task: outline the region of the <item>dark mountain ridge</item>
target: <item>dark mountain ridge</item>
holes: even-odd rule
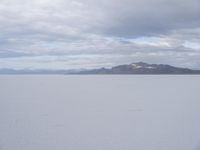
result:
[[[82,74],[200,74],[200,70],[194,70],[186,68],[181,68],[168,65],[160,64],[148,64],[143,62],[140,62],[136,63],[128,64],[116,66],[109,69],[107,68],[96,69],[92,70],[83,71],[79,72]]]
[[[121,65],[110,68],[91,69],[89,70],[85,69],[79,70],[42,70],[43,69],[36,70],[38,69],[32,70],[26,69],[22,70],[6,69],[0,69],[0,73],[1,75],[5,74],[9,74],[13,75],[18,74],[42,74],[40,75],[50,74],[54,75],[55,74],[64,74],[62,75],[73,74],[71,75],[80,74],[200,74],[200,70],[192,70],[192,69],[176,67],[168,65],[160,64],[149,64],[142,62],[138,62],[136,63]]]

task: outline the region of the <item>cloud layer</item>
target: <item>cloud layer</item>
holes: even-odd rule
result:
[[[31,0],[0,0],[0,68],[14,68],[18,69],[27,68],[37,69],[37,68],[60,69],[85,68],[92,68],[104,66],[113,66],[118,64],[135,62],[136,61],[144,61],[152,63],[165,63],[178,66],[196,68],[200,68],[200,0],[137,0],[83,0]]]

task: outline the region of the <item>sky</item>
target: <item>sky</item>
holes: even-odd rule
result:
[[[200,0],[30,0],[0,0],[0,69],[4,68],[17,69],[75,69],[92,68],[109,67],[121,64],[127,64],[140,61],[159,64],[168,64],[180,67],[184,67],[200,69]]]

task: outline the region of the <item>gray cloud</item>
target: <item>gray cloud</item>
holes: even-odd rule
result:
[[[114,23],[112,27],[106,31],[111,34],[122,36],[128,36],[155,35],[166,34],[171,32],[172,30],[176,30],[199,27],[200,21],[199,19],[200,15],[200,1],[196,0],[189,1],[185,0],[142,0],[138,1],[132,0],[126,0],[122,1],[118,0],[114,0],[110,2],[112,12],[111,19],[113,15],[115,21],[110,21]]]
[[[74,67],[78,68],[87,67],[91,67],[108,66],[136,61],[144,61],[156,63],[165,63],[179,66],[183,66],[195,68],[200,68],[200,63],[199,59],[200,51],[200,1],[198,0],[123,0],[103,0],[99,1],[95,0],[56,0],[52,1],[48,0],[0,0],[0,62],[1,60],[0,68],[68,68]],[[57,64],[52,67],[52,63]]]

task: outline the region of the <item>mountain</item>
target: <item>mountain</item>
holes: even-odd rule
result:
[[[142,62],[138,62],[136,63],[128,64],[116,66],[111,68],[105,68],[86,70],[62,70],[32,70],[26,69],[22,70],[6,69],[0,69],[0,74],[9,74],[13,75],[18,74],[45,74],[62,74],[64,75],[69,74],[73,75],[77,74],[200,74],[200,70],[194,70],[186,68],[180,68],[168,65],[160,64],[149,64]]]
[[[8,75],[6,74],[11,75],[15,75],[20,74],[18,75],[22,74],[27,75],[42,74],[46,75],[44,74],[67,74],[71,73],[71,70],[48,70],[38,69],[34,70],[28,69],[19,70],[11,69],[0,69],[0,74],[3,75]],[[74,74],[74,71],[73,72]]]
[[[168,65],[160,64],[149,64],[142,62],[137,62],[139,63],[134,63],[125,65],[121,65],[110,68],[111,69],[105,68],[90,70],[88,70],[79,72],[79,74],[200,74],[200,70],[194,70],[186,68],[180,68]]]

